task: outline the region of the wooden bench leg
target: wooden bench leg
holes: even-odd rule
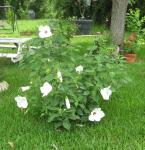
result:
[[[23,58],[22,53],[23,44],[21,43],[18,44],[17,56],[15,58],[11,58],[11,61],[14,63],[18,62]]]
[[[19,55],[23,54],[22,53],[23,44],[21,43],[18,44],[18,49],[17,54]]]

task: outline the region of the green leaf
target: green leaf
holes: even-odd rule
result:
[[[81,116],[85,115],[84,114],[83,111],[79,108],[77,111],[77,113]]]
[[[56,118],[60,116],[58,113],[54,113],[56,114],[51,114],[51,115],[48,119],[47,121],[50,122],[54,121]]]
[[[54,125],[55,129],[57,129],[62,126],[62,122],[55,122]]]
[[[71,125],[69,120],[67,119],[66,118],[63,122],[63,127],[68,130],[70,130]]]
[[[79,120],[80,118],[80,117],[76,115],[72,115],[74,116],[68,117],[72,120]]]

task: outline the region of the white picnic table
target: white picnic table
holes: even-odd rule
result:
[[[22,57],[22,52],[23,48],[26,48],[25,44],[27,44],[25,43],[33,38],[0,38],[0,48],[12,48],[17,49],[17,53],[0,53],[0,57],[4,57],[11,58],[12,61],[15,62],[19,61]]]

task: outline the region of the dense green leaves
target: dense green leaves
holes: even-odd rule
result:
[[[30,107],[37,107],[36,111],[40,112],[40,116],[45,118],[48,122],[52,122],[56,128],[59,127],[63,127],[68,130],[70,129],[72,122],[76,121],[79,122],[84,122],[88,121],[88,117],[91,111],[98,106],[98,102],[102,99],[100,93],[101,89],[110,85],[113,90],[116,89],[122,85],[122,80],[125,80],[125,72],[123,62],[123,58],[117,55],[113,55],[112,52],[115,47],[108,50],[108,44],[106,40],[102,36],[99,40],[98,37],[90,49],[84,49],[84,53],[80,54],[79,47],[70,43],[70,38],[74,30],[68,21],[58,21],[56,26],[49,25],[52,27],[53,36],[45,39],[34,39],[31,44],[35,45],[37,47],[32,52],[27,52],[24,58],[26,58],[22,61],[21,66],[23,68],[29,68],[31,71],[29,80],[32,81],[32,92],[28,96],[31,102],[31,97],[35,98],[35,102],[33,99],[33,103],[38,103]],[[40,92],[40,88],[46,81],[50,83],[53,87],[51,92],[46,97],[42,97]],[[62,76],[62,80],[61,82],[58,76],[58,71],[60,71]],[[38,95],[35,94],[37,90]],[[79,68],[82,70],[77,70]],[[39,107],[36,106],[39,105]]]
[[[135,10],[130,9],[128,14],[127,15],[126,25],[128,30],[128,31],[137,33],[137,34],[141,33],[141,31],[145,22],[145,17],[141,17],[141,14],[139,9],[135,9]]]

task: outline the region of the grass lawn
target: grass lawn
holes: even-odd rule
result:
[[[0,150],[7,150],[11,149],[20,150],[145,150],[145,46],[138,53],[138,62],[131,64],[127,64],[129,74],[132,79],[132,82],[123,86],[120,90],[113,94],[109,102],[103,101],[101,103],[101,109],[105,112],[106,116],[102,120],[102,121],[96,124],[87,124],[86,123],[84,127],[74,126],[70,132],[66,131],[57,131],[50,125],[39,119],[35,118],[32,114],[28,114],[24,115],[17,107],[14,98],[16,96],[18,88],[23,85],[28,83],[28,77],[29,75],[27,71],[20,71],[18,64],[13,64],[7,59],[0,59],[0,68],[4,71],[5,75],[5,79],[10,85],[9,90],[0,94]],[[82,46],[82,50],[91,44],[93,38],[91,37],[75,38],[74,37],[73,42]],[[12,148],[8,142],[12,142],[14,144],[14,148]]]
[[[13,34],[12,30],[6,30],[8,31],[2,30],[0,30],[0,37],[25,37],[29,36],[33,37],[37,36],[38,32],[38,29],[40,25],[44,25],[49,24],[49,22],[52,20],[45,19],[41,20],[37,19],[38,20],[18,20],[17,23],[18,27],[18,31],[17,29]],[[106,26],[98,25],[96,28],[96,25],[92,25],[91,35],[92,34],[94,34],[98,32],[104,33],[102,32],[107,31],[107,27]]]
[[[12,30],[6,30],[8,31],[0,30],[0,37],[25,37],[30,36],[32,37],[37,35],[39,26],[42,25],[44,25],[48,23],[48,20],[18,20],[17,23],[18,27],[18,31],[17,29],[13,34]]]

